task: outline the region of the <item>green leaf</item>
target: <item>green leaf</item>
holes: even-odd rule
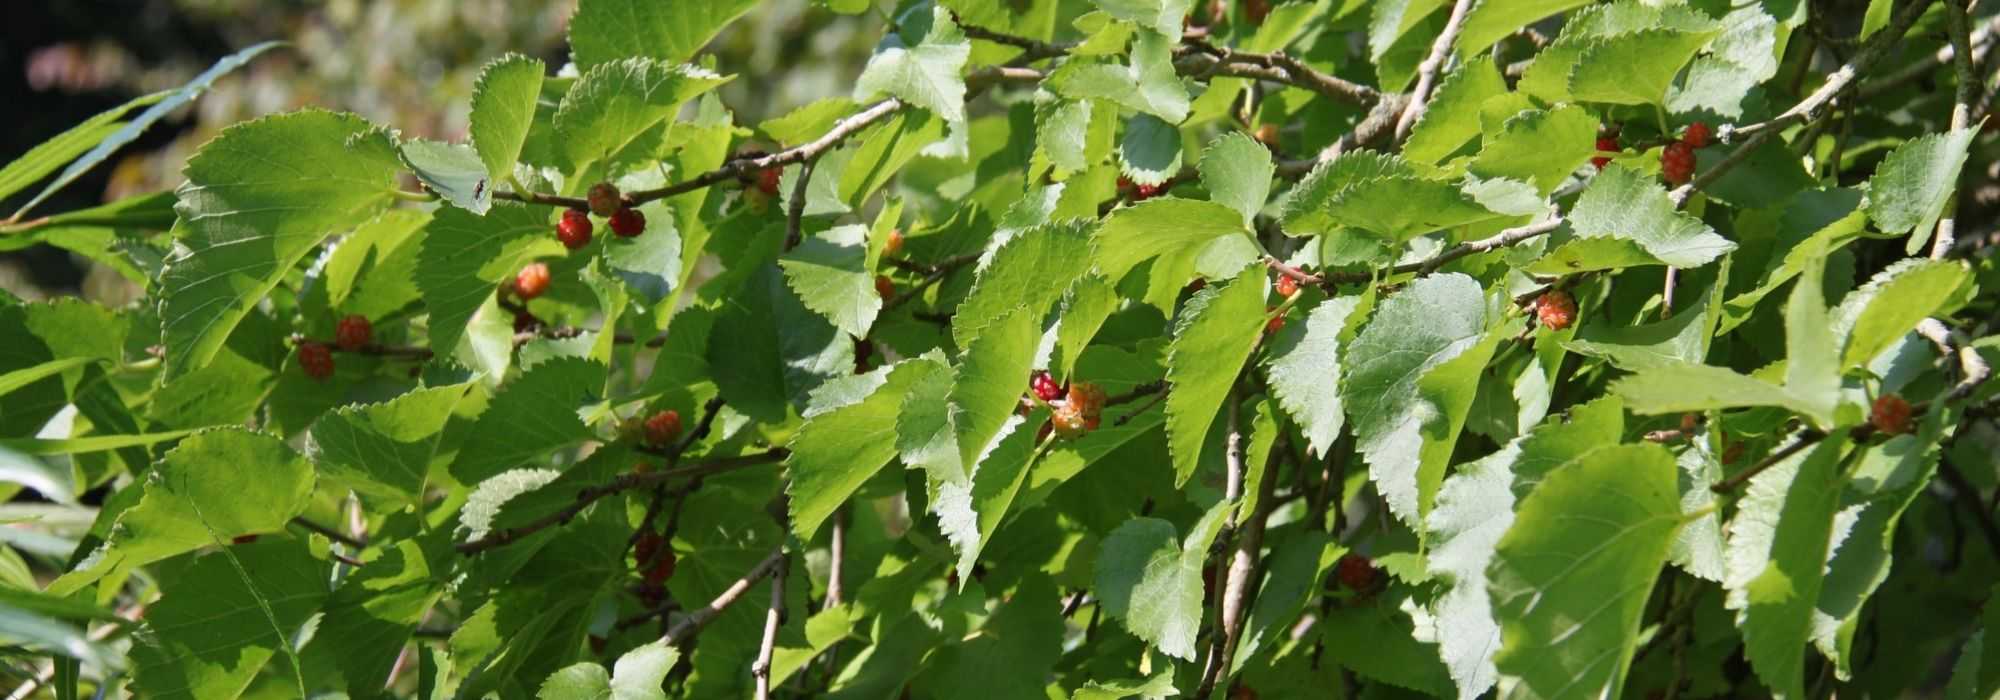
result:
[[[1953,191],[1976,129],[1960,129],[1940,134],[1927,134],[1899,144],[1876,168],[1869,180],[1867,209],[1870,221],[1881,231],[1894,235],[1910,234],[1905,252],[1914,254],[1927,242]]]
[[[231,547],[203,557],[161,582],[162,598],[147,608],[145,632],[133,649],[135,688],[149,698],[235,698],[246,691],[274,658],[283,657],[270,681],[287,693],[304,694],[303,679],[290,646],[327,598],[328,566],[295,540],[275,540]]]
[[[65,596],[109,575],[116,582],[138,567],[202,547],[220,544],[241,535],[282,531],[290,518],[302,512],[313,489],[314,473],[311,465],[277,438],[236,428],[225,428],[195,434],[164,455],[143,485],[143,494],[136,505],[120,514],[105,543],[70,572],[50,584],[48,591]],[[101,599],[116,593],[116,584],[101,588]]]
[[[1500,133],[1486,142],[1468,169],[1471,173],[1488,178],[1504,177],[1532,182],[1541,194],[1553,192],[1573,172],[1596,153],[1595,142],[1599,122],[1586,110],[1576,105],[1567,105],[1547,111],[1535,110],[1522,112],[1507,119]]]
[[[1501,647],[1501,627],[1493,612],[1487,573],[1499,543],[1514,523],[1517,505],[1550,471],[1589,451],[1619,440],[1623,426],[1623,407],[1614,399],[1603,399],[1573,409],[1568,421],[1544,423],[1485,458],[1461,466],[1441,485],[1435,507],[1424,522],[1431,546],[1426,558],[1427,572],[1447,587],[1434,605],[1441,656],[1462,697],[1476,697],[1492,687],[1499,675],[1492,659]]]
[[[777,264],[755,266],[739,292],[722,300],[705,354],[718,389],[732,407],[760,421],[781,422],[790,408],[803,407],[810,392],[829,378],[848,375],[853,371],[854,349],[852,341],[822,317],[808,310],[786,285]]]
[[[1178,124],[1187,118],[1191,104],[1188,92],[1174,68],[1172,60],[1174,41],[1153,33],[1139,33],[1132,43],[1128,65],[1075,61],[1067,62],[1050,73],[1044,82],[1049,89],[1059,95],[1073,99],[1102,99],[1160,119],[1169,124]]]
[[[533,463],[557,449],[588,439],[593,435],[576,414],[585,402],[601,397],[606,367],[577,358],[550,359],[529,369],[497,392],[470,432],[480,437],[463,445],[449,471],[462,484],[476,484],[522,463]]]
[[[680,650],[666,645],[664,641],[658,640],[627,652],[618,659],[613,671],[607,672],[599,663],[582,662],[567,667],[548,677],[537,693],[538,700],[663,700],[667,697],[661,687],[668,673],[680,660]]]
[[[20,217],[123,147],[138,139],[150,126],[195,99],[221,77],[248,63],[252,59],[270,49],[281,46],[284,42],[263,42],[240,50],[221,59],[186,84],[170,92],[141,97],[116,110],[121,116],[124,110],[143,105],[147,108],[120,128],[102,137],[88,152],[76,160],[15,213],[14,218]],[[28,181],[0,187],[0,198],[4,198],[43,175],[54,165],[73,157],[72,149],[83,145],[86,126],[93,133],[97,128],[86,123],[58,137],[58,149],[30,153],[37,161],[30,161],[32,170],[15,171],[13,162],[2,175],[24,178]],[[0,176],[0,183],[8,179]]]
[[[1297,424],[1314,454],[1326,455],[1345,424],[1342,395],[1339,390],[1342,372],[1341,341],[1363,301],[1360,296],[1329,298],[1312,308],[1304,322],[1289,324],[1273,338],[1267,362],[1271,389],[1279,403]]]
[[[1609,238],[1631,241],[1645,254],[1666,265],[1677,267],[1699,267],[1734,249],[1736,245],[1723,238],[1698,218],[1678,211],[1664,189],[1650,176],[1622,165],[1610,164],[1594,177],[1570,212],[1569,225],[1579,242],[1590,239]],[[1560,259],[1560,250],[1549,253],[1548,259]]]
[[[365,495],[390,499],[396,503],[413,505],[419,502],[441,434],[471,384],[458,384],[418,389],[381,403],[345,406],[324,415],[312,426],[307,452],[329,480],[345,485]]]
[[[1421,177],[1402,158],[1366,151],[1347,153],[1315,169],[1294,191],[1285,211],[1286,232],[1297,235],[1328,231],[1330,226],[1347,226],[1371,232],[1398,244],[1418,235],[1494,217],[1457,186]]]
[[[656,201],[637,207],[646,220],[646,225],[641,235],[630,237],[611,235],[604,242],[604,263],[628,291],[634,294],[645,305],[657,305],[680,287],[682,276],[682,237],[675,223],[673,208],[664,202]]]
[[[1960,297],[1971,276],[1963,263],[1942,260],[1907,259],[1891,264],[1845,300],[1835,314],[1834,330],[1846,340],[1840,364],[1843,368],[1867,364],[1924,320]],[[1815,286],[1801,282],[1800,287]]]
[[[1794,287],[1785,311],[1785,338],[1787,353],[1785,368],[1785,390],[1806,409],[1806,413],[1828,427],[1840,394],[1841,376],[1838,344],[1829,320],[1821,284],[1812,283],[1824,277],[1823,262],[1810,263]]]
[[[976,465],[996,440],[1004,436],[1003,427],[1016,416],[1041,336],[1040,313],[1020,310],[988,323],[964,350],[956,379],[948,395],[949,415],[953,426],[960,465]]]
[[[1089,271],[1091,264],[1090,221],[1074,219],[1068,221],[1039,225],[1016,234],[1001,244],[979,271],[971,289],[952,316],[953,341],[960,347],[970,347],[986,328],[1005,316],[1024,312],[1038,322],[1075,282]]]
[[[1112,17],[1131,22],[1160,36],[1178,39],[1181,35],[1183,21],[1193,4],[1192,0],[1091,0],[1093,4]]]
[[[402,161],[428,189],[440,195],[449,203],[477,214],[486,214],[492,203],[492,180],[480,154],[470,146],[418,139],[402,143],[400,150]]]
[[[926,677],[918,679],[920,691],[928,680],[939,686],[938,694],[950,693],[950,689],[978,689],[978,696],[998,700],[1047,700],[1046,681],[1062,653],[1065,628],[1055,585],[1046,576],[1029,577],[1010,596],[999,603],[977,632],[962,642],[941,647],[926,660]]]
[[[469,117],[469,139],[485,168],[490,181],[502,181],[511,176],[532,126],[547,67],[539,60],[511,52],[487,64],[475,80]]]
[[[1704,303],[1687,305],[1666,320],[1634,326],[1620,327],[1609,324],[1588,324],[1581,327],[1573,339],[1563,343],[1564,347],[1582,354],[1605,358],[1619,368],[1636,371],[1650,367],[1679,363],[1698,364],[1707,356],[1710,305],[1705,302],[1708,297],[1703,295]]]
[[[1781,406],[1822,420],[1813,403],[1795,396],[1784,388],[1725,368],[1670,360],[1630,375],[1611,384],[1610,391],[1624,398],[1635,413],[1646,414],[1682,413],[1755,406]]]
[[[861,400],[810,417],[792,439],[786,465],[792,477],[787,487],[793,531],[803,540],[810,540],[821,524],[897,454],[895,437],[898,420],[912,387],[942,370],[940,363],[922,359],[899,363],[887,374],[886,381]]]
[[[1499,337],[1488,332],[1487,303],[1479,282],[1460,273],[1424,277],[1380,303],[1371,323],[1364,327],[1344,354],[1351,360],[1340,385],[1359,451],[1369,463],[1370,474],[1394,514],[1405,521],[1422,523],[1444,474],[1445,467],[1474,397],[1479,374]]]
[[[1241,132],[1230,132],[1211,143],[1202,156],[1199,166],[1203,185],[1209,190],[1211,201],[1227,205],[1242,213],[1244,226],[1251,227],[1256,214],[1263,209],[1269,194],[1275,169],[1270,152],[1265,146]]]
[[[351,691],[384,687],[414,629],[444,592],[444,583],[417,542],[406,540],[387,545],[384,552],[345,576],[326,601],[317,628],[301,653],[310,676],[338,676]]]
[[[1495,614],[1501,625],[1502,646],[1494,660],[1501,674],[1499,695],[1510,697],[1593,697],[1618,694],[1640,636],[1641,617],[1681,519],[1673,458],[1657,444],[1611,446],[1592,451],[1551,472],[1520,503],[1514,523],[1498,543],[1488,574]]]
[[[932,7],[928,14],[919,9],[904,16],[896,31],[883,37],[855,85],[853,95],[855,100],[868,100],[884,95],[894,96],[934,114],[950,123],[963,123],[965,119],[964,105],[966,88],[963,74],[972,46],[945,7]]]
[[[1939,463],[1937,452],[1933,446],[1942,421],[1927,420],[1919,434],[1898,436],[1879,446],[1867,448],[1842,490],[1839,518],[1854,517],[1838,547],[1833,549],[1827,563],[1825,579],[1813,613],[1812,637],[1815,647],[1836,664],[1836,673],[1844,679],[1849,678],[1854,657],[1853,645],[1863,606],[1888,578],[1893,561],[1894,540],[1899,521],[1919,493],[1928,487]]]
[[[1173,681],[1173,674],[1170,668],[1148,678],[1105,682],[1093,681],[1087,682],[1071,696],[1071,700],[1119,700],[1132,697],[1149,698],[1159,698],[1168,697],[1178,694]]]
[[[107,137],[125,127],[128,123],[119,120],[133,110],[155,103],[164,97],[166,93],[156,93],[137,98],[85,120],[29,150],[0,169],[0,199],[5,199],[33,184],[102,142]]]
[[[1206,288],[1187,303],[1176,325],[1166,376],[1170,385],[1166,401],[1168,443],[1173,462],[1176,486],[1184,485],[1195,472],[1212,425],[1227,401],[1232,399],[1232,389],[1249,356],[1259,342],[1265,322],[1264,302],[1269,293],[1269,280],[1258,267],[1236,276],[1233,280]]]
[[[1181,171],[1183,157],[1180,131],[1173,125],[1150,114],[1141,113],[1133,116],[1127,123],[1118,147],[1119,164],[1122,173],[1135,184],[1162,185]]]
[[[1490,60],[1470,60],[1442,78],[1423,114],[1412,128],[1401,155],[1410,162],[1431,165],[1439,163],[1482,133],[1480,110],[1486,100],[1507,92],[1507,85],[1500,71]],[[1471,16],[1475,17],[1484,9],[1510,2],[1490,1],[1475,5]]]
[[[1570,71],[1568,85],[1570,93],[1575,100],[1628,105],[1664,105],[1668,88],[1681,70],[1719,31],[1692,32],[1668,29],[1653,29],[1591,42],[1584,47],[1574,68]]]
[[[1076,279],[1065,294],[1060,307],[1060,318],[1054,355],[1048,367],[1056,376],[1066,378],[1073,373],[1077,361],[1108,318],[1116,311],[1120,303],[1115,287],[1103,277],[1094,274]]]
[[[656,62],[645,58],[629,58],[592,66],[579,78],[563,98],[554,115],[554,126],[573,171],[580,178],[594,167],[646,155],[626,152],[648,131],[666,121],[669,125],[684,103],[728,81],[728,77],[694,66]],[[570,189],[580,191],[584,183],[573,182]]]
[[[482,217],[457,208],[441,208],[423,230],[415,279],[430,313],[430,344],[439,353],[448,353],[458,346],[467,326],[502,284],[509,283],[522,267],[538,258],[563,255],[564,249],[553,236],[548,207],[500,203]]]
[[[1196,659],[1195,641],[1201,624],[1203,586],[1201,573],[1211,543],[1234,508],[1225,501],[1210,509],[1189,533],[1185,541],[1179,540],[1175,527],[1167,521],[1144,517],[1128,520],[1105,537],[1098,552],[1093,590],[1108,614],[1123,621],[1127,630],[1167,655],[1189,661]]]
[[[1156,257],[1198,251],[1221,237],[1234,233],[1247,233],[1239,212],[1216,203],[1167,197],[1160,197],[1114,211],[1099,227],[1095,235],[1096,245],[1095,259],[1098,268],[1109,280],[1120,281],[1133,268]]]
[[[1036,148],[1057,166],[1067,171],[1083,171],[1092,164],[1088,155],[1089,132],[1093,114],[1093,101],[1058,99],[1046,105],[1038,105],[1037,113]]]
[[[1760,680],[1782,697],[1803,696],[1804,651],[1823,584],[1829,546],[1841,492],[1841,468],[1845,439],[1834,437],[1782,461],[1752,478],[1731,525],[1724,582],[1727,608],[1736,612],[1736,622],[1744,637],[1744,653]]]
[[[48,377],[58,375],[68,370],[94,362],[98,359],[94,357],[69,357],[49,361],[0,374],[0,397]]]
[[[803,240],[798,247],[784,254],[779,261],[787,284],[805,306],[824,317],[840,330],[858,337],[866,337],[885,301],[874,287],[874,272],[866,266],[867,228],[860,225],[846,225],[834,228]]]
[[[803,144],[822,136],[841,120],[855,113],[859,106],[852,98],[837,96],[816,100],[781,116],[769,119],[757,125],[757,130],[769,136],[779,144]]]
[[[630,57],[647,57],[670,62],[689,61],[725,27],[756,4],[755,0],[708,0],[701,2],[659,2],[655,0],[581,0],[569,22],[569,40],[575,62],[584,69]]]
[[[177,210],[185,223],[184,250],[169,258],[161,277],[161,317],[167,378],[179,377],[210,362],[239,321],[276,286],[284,274],[330,235],[374,216],[391,202],[397,167],[393,145],[367,122],[355,117],[314,110],[264,118],[226,129],[188,161]]]
[[[1464,24],[1453,47],[1463,55],[1476,55],[1500,40],[1541,19],[1578,7],[1590,4],[1587,0],[1485,0],[1474,5],[1465,17]]]
[[[1008,514],[1026,481],[1033,460],[1040,454],[1036,445],[1036,431],[1023,428],[1045,420],[1046,413],[1036,412],[1025,418],[1011,414],[1005,417],[994,442],[978,456],[978,461],[967,478],[950,478],[932,485],[936,493],[930,509],[938,516],[940,529],[958,553],[956,567],[961,591],[973,575],[978,558]],[[954,420],[954,426],[962,430],[967,421]]]

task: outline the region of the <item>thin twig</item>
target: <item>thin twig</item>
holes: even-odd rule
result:
[[[1954,49],[1953,65],[1957,85],[1949,124],[1953,131],[1963,130],[1969,125],[1975,101],[1980,97],[1981,82],[1974,69],[1969,27],[1971,22],[1969,0],[1947,0],[1946,16],[1951,45]],[[1953,194],[1936,226],[1929,257],[1933,259],[1942,259],[1951,253],[1955,246],[1956,216],[1959,198],[1954,186]]]
[[[1438,75],[1442,71],[1452,52],[1452,47],[1460,33],[1473,0],[1456,0],[1443,30],[1434,42],[1427,57],[1420,66],[1417,83],[1412,91],[1410,100],[1398,120],[1395,129],[1395,139],[1400,141],[1408,136],[1414,124],[1425,112]]]
[[[787,211],[787,236],[785,240],[785,250],[789,251],[797,247],[802,241],[803,234],[802,225],[809,184],[817,165],[817,156],[805,162],[794,185]]]
[[[1231,389],[1225,405],[1226,427],[1224,448],[1225,466],[1225,501],[1234,504],[1242,504],[1245,474],[1243,442],[1241,427],[1241,376]],[[1218,588],[1217,594],[1224,603],[1217,608],[1218,625],[1211,637],[1207,659],[1198,689],[1192,697],[1207,698],[1213,690],[1227,663],[1225,659],[1227,630],[1232,626],[1228,601],[1232,593],[1226,578]],[[1225,533],[1233,535],[1234,526],[1225,523]]]
[[[1725,144],[1737,138],[1744,138],[1780,130],[1796,122],[1802,122],[1816,114],[1842,93],[1854,85],[1858,77],[1899,42],[1925,11],[1932,0],[1914,0],[1897,14],[1889,25],[1879,30],[1841,67],[1829,75],[1821,87],[1786,111],[1766,121],[1742,126],[1725,125],[1718,130],[1718,135]]]
[[[667,646],[675,646],[684,643],[743,596],[758,580],[768,575],[785,561],[786,554],[782,544],[754,567],[734,582],[705,606],[692,612],[671,626],[661,639]]]
[[[776,637],[784,615],[784,583],[788,560],[784,556],[781,547],[778,561],[771,571],[771,594],[759,652],[751,670],[756,683],[756,700],[768,700],[770,696],[770,677]]]
[[[357,550],[366,548],[367,544],[364,540],[341,533],[334,529],[300,517],[294,517],[289,522],[311,532],[321,535],[329,539]]]
[[[926,276],[917,284],[898,293],[884,302],[881,313],[886,313],[900,306],[913,298],[920,297],[925,290],[941,281],[955,271],[978,261],[978,254],[966,254],[947,259],[934,265]]]
[[[844,601],[844,591],[843,576],[844,572],[846,531],[851,515],[849,506],[844,504],[834,513],[830,538],[830,557],[827,589],[822,609],[838,608]]]
[[[1950,328],[1936,319],[1928,318],[1916,325],[1916,330],[1920,335],[1933,343],[1945,357],[1956,359],[1959,363],[1960,379],[1947,396],[1954,400],[1966,398],[1990,377],[1991,369],[1963,334]]]
[[[1727,493],[1741,486],[1757,475],[1797,453],[1818,443],[1828,435],[1824,432],[1814,429],[1807,429],[1798,434],[1794,441],[1775,451],[1750,467],[1727,478],[1711,487],[1712,492]]]

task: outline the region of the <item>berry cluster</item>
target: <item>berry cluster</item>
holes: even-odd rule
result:
[[[1696,168],[1696,158],[1695,149],[1706,146],[1710,140],[1710,129],[1704,122],[1694,122],[1685,129],[1681,138],[1669,143],[1664,147],[1661,157],[1662,176],[1668,183],[1677,185],[1689,182]]]
[[[1037,399],[1054,407],[1054,413],[1049,423],[1043,427],[1039,439],[1052,431],[1063,440],[1074,439],[1099,427],[1107,398],[1102,388],[1092,383],[1078,382],[1071,385],[1059,385],[1047,371],[1037,371],[1030,378],[1030,390]]]
[[[303,372],[311,379],[322,381],[334,374],[335,365],[333,354],[335,348],[347,352],[361,351],[372,343],[372,325],[366,317],[356,314],[350,314],[340,319],[336,326],[334,341],[331,345],[321,341],[305,340],[298,343],[296,349],[299,364]]]
[[[1572,325],[1576,321],[1577,307],[1574,297],[1567,292],[1558,289],[1549,291],[1537,297],[1533,305],[1537,319],[1541,325],[1552,331],[1561,331]]]
[[[1596,138],[1595,149],[1600,152],[1618,152],[1622,150],[1616,131],[1607,131]],[[1590,159],[1593,167],[1600,170],[1611,161],[1611,156],[1598,155]]]

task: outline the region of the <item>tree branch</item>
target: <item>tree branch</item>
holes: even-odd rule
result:
[[[1955,98],[1950,120],[1950,128],[1955,131],[1964,129],[1969,125],[1974,103],[1980,96],[1981,82],[1972,64],[1972,50],[1969,28],[1971,22],[1969,2],[1965,0],[1947,0],[1946,14],[1951,45],[1954,50],[1953,64],[1956,81]],[[1956,241],[1956,213],[1959,198],[1955,187],[1952,198],[1948,200],[1945,212],[1937,222],[1929,257],[1933,259],[1942,259],[1951,253]]]
[[[776,637],[784,615],[784,583],[788,562],[781,547],[776,565],[771,570],[771,594],[759,652],[751,670],[756,682],[756,700],[768,700],[770,696],[770,677]]]
[[[1412,92],[1409,103],[1398,119],[1395,130],[1395,138],[1398,142],[1407,137],[1414,124],[1426,111],[1433,87],[1439,74],[1451,55],[1452,47],[1461,31],[1473,0],[1456,0],[1443,30],[1433,43],[1429,54],[1419,68],[1418,80]]]
[[[768,575],[785,561],[785,549],[781,544],[765,558],[733,583],[704,607],[695,610],[670,627],[660,640],[669,646],[679,645],[690,639],[715,618],[736,602],[760,579]]]
[[[294,517],[289,522],[311,532],[324,536],[331,540],[358,550],[366,548],[367,543],[360,539],[346,535],[334,529],[306,519],[302,517]]]
[[[1859,75],[1896,45],[1921,16],[1932,0],[1914,0],[1895,15],[1890,24],[1874,34],[1851,59],[1829,76],[1821,87],[1786,111],[1766,121],[1743,126],[1723,125],[1718,131],[1718,137],[1725,143],[1742,138],[1780,130],[1794,123],[1807,120],[1854,84]]]
[[[1991,369],[1964,335],[1951,329],[1936,319],[1928,318],[1916,325],[1916,331],[1934,344],[1945,357],[1958,359],[1961,378],[1947,396],[1954,400],[1966,398],[1991,376]]]
[[[936,284],[956,270],[978,261],[979,254],[966,254],[944,260],[931,267],[930,271],[918,284],[900,292],[884,302],[881,312],[885,313],[898,307],[913,298],[921,296],[925,290]]]
[[[1225,466],[1225,501],[1237,505],[1242,504],[1245,474],[1243,444],[1240,416],[1241,380],[1240,375],[1226,399]],[[1230,575],[1221,582],[1216,593],[1219,597],[1217,628],[1211,638],[1207,659],[1199,688],[1192,697],[1207,698],[1213,690],[1227,663],[1225,659],[1228,631],[1235,623],[1231,613],[1240,614],[1240,610],[1232,611],[1230,604],[1232,590],[1229,585],[1234,576],[1235,565],[1233,560]],[[1233,525],[1225,525],[1226,532],[1233,532]]]

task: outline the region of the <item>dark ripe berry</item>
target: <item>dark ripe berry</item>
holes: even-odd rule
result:
[[[1596,141],[1596,150],[1604,152],[1616,152],[1622,150],[1617,136],[1607,135],[1598,137]],[[1601,170],[1612,159],[1607,156],[1598,156],[1591,159],[1593,166]]]
[[[669,409],[656,413],[645,420],[644,427],[644,435],[646,443],[657,446],[666,446],[672,444],[679,438],[682,431],[682,424],[680,416],[676,410]]]
[[[584,247],[591,241],[593,225],[587,212],[579,209],[567,209],[562,214],[556,229],[557,238],[568,250],[575,250]]]
[[[352,314],[342,318],[337,324],[335,335],[336,344],[341,350],[352,351],[358,350],[370,344],[372,336],[372,326],[366,317],[356,314]]]
[[[1912,408],[1908,402],[1897,394],[1885,394],[1874,399],[1869,420],[1877,431],[1891,436],[1911,433],[1913,428]]]
[[[1277,125],[1268,123],[1260,126],[1254,134],[1254,139],[1268,147],[1275,148],[1279,146],[1279,130]]]
[[[1272,8],[1269,0],[1244,0],[1244,12],[1247,22],[1254,25],[1262,23]]]
[[[1290,276],[1280,275],[1276,282],[1276,291],[1281,297],[1290,298],[1299,292],[1299,282]]]
[[[652,585],[661,585],[671,578],[676,568],[677,558],[671,547],[661,547],[653,564],[646,572],[645,581]]]
[[[528,265],[521,269],[516,275],[513,286],[514,292],[523,300],[530,300],[538,297],[546,291],[550,283],[551,277],[550,272],[546,264],[537,262]]]
[[[1207,287],[1205,278],[1197,278],[1186,285],[1184,292],[1190,294],[1198,293]]]
[[[773,167],[758,172],[756,186],[757,190],[767,195],[776,195],[778,192],[782,174],[781,168]]]
[[[1335,574],[1338,581],[1351,590],[1362,592],[1372,589],[1377,582],[1378,572],[1370,559],[1358,554],[1347,554],[1338,561]]]
[[[1136,189],[1136,184],[1126,176],[1120,176],[1117,181],[1117,190],[1123,195],[1129,197]]]
[[[894,297],[896,292],[894,282],[886,276],[878,275],[875,279],[874,283],[876,291],[881,298],[886,301]]]
[[[623,207],[621,193],[617,187],[607,182],[600,182],[589,188],[586,198],[591,212],[600,217],[608,217]]]
[[[1088,431],[1088,422],[1079,407],[1072,405],[1064,405],[1056,410],[1051,419],[1056,435],[1061,438],[1067,440],[1075,439]]]
[[[647,225],[643,213],[635,208],[626,207],[616,210],[610,217],[608,223],[615,235],[622,237],[634,237],[643,234]]]
[[[902,249],[904,242],[904,236],[900,229],[892,229],[887,236],[882,249],[882,254],[888,256],[896,255]]]
[[[588,644],[593,654],[603,654],[608,646],[608,640],[601,636],[592,634],[588,636]]]
[[[256,542],[259,536],[255,534],[238,535],[232,539],[232,544],[246,544]]]
[[[1053,378],[1050,373],[1043,371],[1037,371],[1031,377],[1031,388],[1036,396],[1044,402],[1052,402],[1064,396],[1064,390]]]
[[[1700,421],[1700,415],[1693,413],[1687,413],[1682,416],[1680,424],[1680,429],[1683,434],[1691,434],[1699,427]]]
[[[1697,121],[1689,125],[1683,133],[1682,141],[1694,148],[1702,148],[1709,145],[1712,133],[1710,127],[1704,122]]]
[[[331,348],[325,344],[314,342],[304,342],[299,344],[297,350],[299,365],[307,376],[315,380],[325,380],[334,374],[334,361]]]
[[[665,542],[663,537],[655,533],[648,532],[641,535],[634,543],[634,556],[637,563],[644,565],[652,561],[657,554],[661,551]]]
[[[513,322],[513,329],[515,333],[524,333],[533,331],[540,326],[540,320],[528,312],[516,312]]]
[[[1696,158],[1693,147],[1682,141],[1675,141],[1664,148],[1661,158],[1662,176],[1668,183],[1677,185],[1685,183],[1691,179],[1696,167]]]
[[[1552,290],[1539,297],[1536,302],[1536,312],[1539,323],[1552,331],[1561,331],[1574,323],[1577,311],[1576,302],[1570,294],[1561,290]]]
[[[1158,196],[1164,191],[1165,187],[1164,183],[1160,184],[1140,184],[1136,185],[1133,197],[1134,202],[1143,201]]]

